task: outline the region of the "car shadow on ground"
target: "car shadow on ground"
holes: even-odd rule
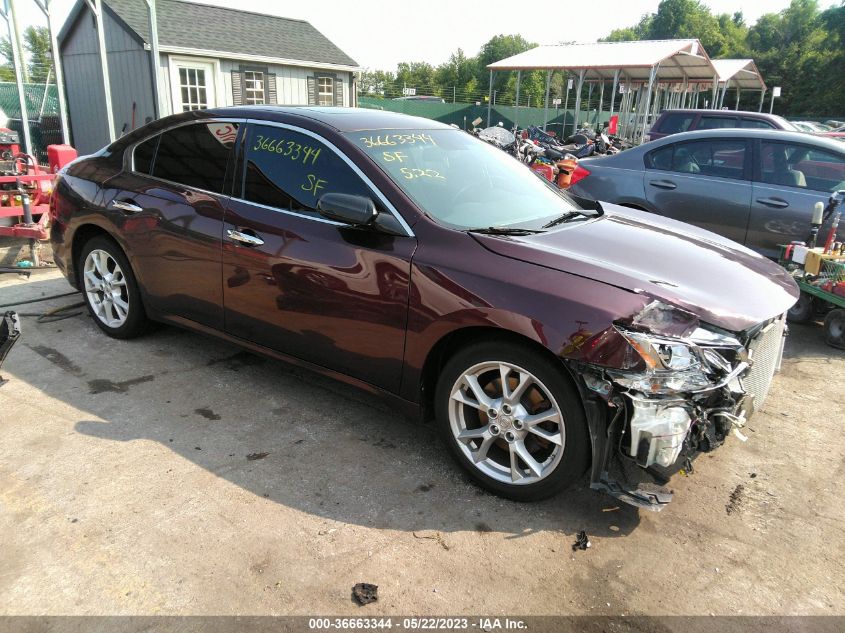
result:
[[[546,530],[569,534],[585,529],[591,535],[617,537],[630,533],[640,522],[639,511],[606,495],[590,490],[586,476],[566,491],[548,500],[527,504],[507,501],[478,489],[454,464],[431,426],[396,414],[385,400],[308,371],[243,351],[227,343],[167,326],[144,337],[122,342],[103,336],[87,314],[55,323],[37,325],[32,317],[24,320],[24,334],[5,368],[17,378],[84,413],[73,427],[80,434],[110,442],[153,441],[196,465],[257,496],[334,521],[395,530],[495,531],[517,538]],[[146,477],[168,479],[177,487],[184,468],[160,468],[170,460],[154,460]],[[43,294],[35,281],[25,294],[32,296]]]

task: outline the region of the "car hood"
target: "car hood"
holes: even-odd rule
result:
[[[782,313],[792,306],[799,296],[797,285],[784,269],[741,245],[699,228],[649,213],[602,203],[603,215],[586,221],[577,220],[548,232],[525,236],[499,236],[472,234],[482,246],[499,255],[574,274],[635,292],[643,293],[696,314],[701,321],[735,332],[740,332]]]

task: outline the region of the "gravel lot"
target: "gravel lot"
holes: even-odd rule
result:
[[[697,459],[693,476],[672,479],[675,500],[663,513],[640,512],[580,485],[551,500],[527,506],[504,501],[475,489],[454,467],[430,428],[396,416],[383,402],[350,388],[201,336],[168,327],[129,343],[104,337],[86,314],[51,324],[23,318],[24,334],[1,371],[9,381],[0,391],[0,614],[442,614],[844,614],[845,505],[840,498],[845,467],[845,353],[825,346],[820,326],[793,326],[782,371],[765,406],[750,422],[746,444],[732,438],[723,449]],[[0,274],[0,303],[71,290],[57,271],[36,272],[29,281]],[[351,602],[350,588],[360,581],[379,584],[379,601],[362,608]],[[584,528],[593,542],[590,550],[572,552],[575,533]],[[75,297],[37,305],[44,308],[74,301]]]

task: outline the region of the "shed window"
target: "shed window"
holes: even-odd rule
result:
[[[265,76],[263,72],[255,71],[243,71],[244,87],[244,104],[266,104],[265,87]]]
[[[181,95],[181,99],[183,106],[183,111],[189,111],[208,108],[207,85],[205,70],[201,68],[195,68],[179,67],[179,76]]]
[[[331,77],[317,77],[318,99],[318,105],[323,106],[330,106],[334,105],[334,79]]]

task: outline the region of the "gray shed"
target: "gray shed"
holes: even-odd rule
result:
[[[286,18],[178,0],[157,0],[160,93],[158,99],[160,117],[182,111],[229,105],[273,103],[347,106],[355,104],[354,82],[358,64],[306,21]],[[155,119],[156,115],[146,0],[103,0],[103,19],[115,129],[118,136]],[[78,0],[58,37],[61,60],[64,71],[72,141],[80,153],[90,153],[109,143],[109,137],[95,19],[85,0]]]

